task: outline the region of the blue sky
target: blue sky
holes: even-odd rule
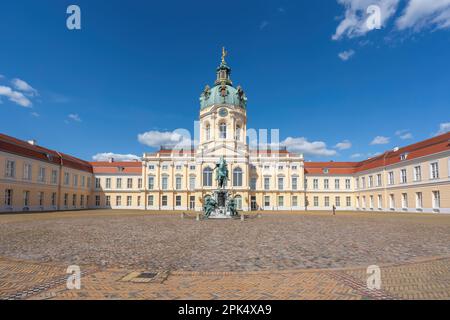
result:
[[[174,138],[173,130],[183,127],[191,131],[199,111],[199,96],[204,86],[213,83],[222,45],[226,46],[234,83],[242,85],[248,97],[248,128],[280,129],[280,137],[292,151],[304,152],[310,160],[361,160],[396,146],[406,145],[450,130],[450,0],[395,0],[263,1],[148,1],[52,0],[34,1],[14,0],[0,3],[0,27],[2,31],[0,58],[0,132],[23,139],[36,139],[39,144],[90,160],[97,154],[112,153],[125,158],[154,150],[156,146]],[[378,4],[381,10],[381,30],[367,30],[365,10],[371,4]],[[68,30],[66,9],[71,3],[81,7],[81,30]],[[145,134],[146,139],[138,140],[138,134]]]

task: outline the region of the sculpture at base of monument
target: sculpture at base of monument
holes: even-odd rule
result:
[[[209,217],[213,211],[217,208],[217,204],[214,198],[208,195],[208,196],[205,197],[204,209],[204,213],[206,217]]]
[[[227,211],[229,212],[231,216],[237,216],[238,214],[236,200],[234,198],[230,198],[228,201],[227,207]]]

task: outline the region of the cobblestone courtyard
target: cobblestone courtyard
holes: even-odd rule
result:
[[[375,299],[384,298],[427,299],[431,298],[450,299],[450,216],[438,215],[376,213],[340,213],[336,216],[326,213],[280,214],[263,214],[261,218],[250,217],[245,221],[197,221],[192,217],[181,218],[179,214],[165,215],[135,211],[102,211],[94,211],[0,215],[0,298],[121,299],[137,298],[148,299],[342,299]],[[80,265],[83,272],[82,289],[69,291],[65,288],[66,268],[70,265]],[[382,269],[382,290],[366,291],[366,268],[370,265],[379,265]],[[152,280],[134,281],[135,276],[144,271],[159,274]]]

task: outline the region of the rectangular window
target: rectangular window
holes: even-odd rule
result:
[[[45,182],[45,172],[46,172],[45,168],[41,167],[39,168],[38,181],[41,182]]]
[[[390,209],[395,209],[395,198],[394,194],[390,194],[389,199],[389,205]]]
[[[298,198],[297,196],[293,196],[292,199],[292,205],[293,207],[297,207],[298,205]]]
[[[149,190],[153,190],[154,188],[154,178],[155,177],[152,176],[148,177],[148,188]]]
[[[56,194],[57,196],[56,192],[53,192],[51,195],[51,204],[52,206],[56,206]]]
[[[148,169],[149,167],[149,170],[155,170],[155,165],[149,165]]]
[[[278,207],[284,207],[284,196],[278,196]]]
[[[421,167],[422,166],[417,166],[415,167],[414,168],[414,181],[418,182],[422,180]]]
[[[438,162],[434,162],[430,164],[430,179],[438,179],[439,177],[439,169]]]
[[[138,178],[138,189],[142,189],[142,178]]]
[[[166,207],[168,204],[168,197],[166,196],[162,196],[162,200],[161,202],[163,207]]]
[[[86,177],[85,176],[81,176],[81,187],[85,187],[86,179]]]
[[[190,176],[189,179],[189,189],[191,190],[195,190],[196,181],[196,177],[194,176]]]
[[[362,185],[362,189],[365,189],[366,187],[366,182],[365,177],[362,177],[361,180]]]
[[[382,176],[381,174],[377,174],[377,187],[381,187],[382,185]]]
[[[106,178],[106,189],[111,189],[111,178]]]
[[[388,173],[388,184],[390,185],[394,185],[394,171],[393,173],[392,171]]]
[[[168,178],[167,176],[163,176],[162,179],[162,190],[167,190],[168,188]]]
[[[132,196],[127,196],[127,206],[132,206]]]
[[[98,207],[100,206],[100,197],[101,196],[97,195],[95,197],[95,206]]]
[[[374,207],[374,196],[372,195],[370,195],[369,200],[369,205],[370,209],[373,209]]]
[[[356,178],[356,189],[359,189],[359,178]]]
[[[330,198],[329,196],[325,196],[324,201],[324,205],[325,207],[329,207],[330,205]]]
[[[76,187],[78,186],[78,175],[75,174],[73,177],[73,186]]]
[[[121,196],[116,196],[116,206],[121,206]]]
[[[346,198],[346,205],[347,207],[351,207],[351,198],[352,197],[348,196]]]
[[[154,206],[154,197],[153,195],[149,195],[148,198],[148,206]]]
[[[5,192],[5,197],[4,202],[5,206],[12,206],[13,200],[13,190],[11,189],[6,189]]]
[[[100,178],[95,178],[95,187],[96,189],[100,189],[100,182],[101,182]]]
[[[264,199],[264,206],[266,207],[270,207],[270,196],[265,196]]]
[[[116,181],[116,187],[117,189],[121,189],[122,187],[122,178],[117,178]]]
[[[181,203],[182,201],[181,196],[177,195],[176,198],[176,205],[177,207],[181,207],[182,204]]]
[[[360,207],[360,198],[358,195],[356,198],[356,208],[359,209]]]
[[[382,195],[378,195],[378,208],[381,209],[382,209]]]
[[[313,189],[316,190],[318,189],[318,179],[314,179],[313,182]]]
[[[257,180],[257,178],[253,177],[252,177],[250,181],[250,186],[251,190],[256,190]]]
[[[181,171],[182,169],[182,165],[176,165],[175,169],[178,171]]]
[[[339,190],[340,188],[340,179],[335,179],[335,190]]]
[[[32,179],[32,165],[30,164],[24,164],[24,172],[23,179],[26,180],[31,181]]]
[[[284,190],[284,178],[282,177],[278,177],[278,190],[280,191]]]
[[[51,183],[53,184],[57,184],[57,170],[52,170],[51,177]]]
[[[76,194],[73,194],[72,199],[72,206],[75,207],[76,207],[76,198],[77,198]]]
[[[434,191],[432,192],[433,200],[433,209],[439,209],[440,207],[440,192],[438,191]]]
[[[64,174],[64,185],[68,186],[69,184],[70,178],[70,174],[66,172]]]
[[[306,191],[308,188],[308,180],[306,177],[304,180],[304,187]]]
[[[138,196],[137,199],[137,206],[140,207],[141,205],[141,196]]]
[[[197,168],[196,167],[195,165],[190,165],[190,167],[189,167],[191,171],[193,171]]]
[[[64,206],[67,207],[68,205],[68,196],[69,196],[66,192],[64,195]]]
[[[133,180],[132,178],[128,178],[127,181],[127,187],[128,189],[132,189],[133,187]]]
[[[373,176],[369,176],[369,188],[372,188],[373,186]]]
[[[181,190],[182,188],[182,177],[178,177],[180,176],[176,177],[176,190]]]
[[[266,190],[270,190],[270,178],[268,177],[264,177],[264,189]]]
[[[84,195],[81,195],[80,198],[80,206],[83,207],[84,205]]]
[[[294,190],[294,191],[298,189],[298,178],[296,177],[292,177],[292,190]]]
[[[336,197],[335,198],[335,205],[336,207],[340,207],[341,206],[340,197],[338,196]]]
[[[30,200],[29,202],[30,196],[30,192],[28,191],[24,191],[23,194],[23,203],[25,207],[28,207],[30,204]]]
[[[401,169],[401,183],[405,184],[406,182],[407,184],[407,170],[405,169]]]
[[[324,189],[327,190],[329,189],[329,179],[324,179]]]
[[[351,183],[350,179],[346,179],[345,181],[346,187],[347,190],[351,189]]]
[[[6,169],[5,176],[10,178],[14,178],[15,176],[15,165],[16,167],[15,161],[9,160],[7,160],[6,163]]]
[[[90,188],[91,186],[91,179],[89,176],[87,179],[87,187]]]
[[[111,196],[106,196],[106,200],[105,203],[107,207],[110,207],[111,205]]]
[[[313,203],[314,207],[318,207],[319,205],[319,198],[318,196],[314,196],[313,201]]]
[[[423,197],[421,192],[417,192],[416,195],[416,208],[418,209],[422,209],[423,207]]]
[[[408,207],[408,202],[407,195],[406,193],[402,193],[402,207],[403,209],[407,209]]]

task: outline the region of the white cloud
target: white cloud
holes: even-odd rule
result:
[[[327,148],[326,142],[319,141],[309,142],[306,138],[302,137],[295,138],[289,137],[283,141],[280,145],[286,146],[288,150],[294,152],[298,153],[302,153],[306,155],[321,156],[333,156],[337,154],[336,150],[331,150]]]
[[[108,152],[110,153],[99,153],[93,156],[92,159],[97,162],[108,161],[113,157],[114,161],[119,161],[119,162],[123,161],[127,162],[131,161],[140,160],[140,159],[141,158],[136,155],[130,154],[119,154]]]
[[[20,79],[16,78],[11,81],[12,84],[15,89],[24,93],[30,96],[37,96],[39,92],[26,82]]]
[[[432,27],[439,29],[450,28],[450,0],[409,0],[409,2],[402,15],[402,16],[397,19],[396,23],[398,30],[412,29],[418,31],[427,27]]]
[[[23,107],[32,107],[32,103],[23,93],[16,91],[9,87],[5,86],[0,86],[0,96],[4,96],[6,97],[11,101]]]
[[[413,137],[413,135],[408,131],[410,130],[399,130],[395,132],[395,135],[399,137],[400,139],[405,140],[412,139]]]
[[[351,148],[352,147],[352,143],[348,140],[345,140],[335,145],[335,149],[336,148],[340,150],[346,150]]]
[[[138,141],[142,144],[152,147],[159,148],[157,147],[165,146],[170,147],[176,149],[190,149],[192,144],[191,136],[189,131],[184,129],[178,129],[172,132],[150,131],[138,135]]]
[[[265,20],[261,22],[259,28],[261,30],[265,29],[269,24],[269,22]]]
[[[37,117],[36,118],[40,116],[40,114],[36,112],[32,112],[30,113],[33,117]]]
[[[437,135],[443,134],[449,132],[450,132],[450,122],[446,122],[448,123],[442,123],[440,124],[440,128],[438,132],[437,131]]]
[[[78,114],[69,114],[68,117],[70,119],[77,122],[81,122],[82,121]]]
[[[338,26],[335,33],[332,37],[333,40],[339,40],[345,37],[352,38],[362,36],[371,31],[367,26],[366,22],[368,17],[367,12],[368,7],[372,5],[376,5],[380,7],[381,11],[381,26],[385,26],[388,20],[395,14],[400,0],[336,0],[339,4],[345,7],[345,16]]]
[[[339,53],[338,56],[342,61],[348,61],[353,55],[354,57],[355,51],[351,49],[350,50],[344,51]]]
[[[390,138],[388,137],[380,136],[378,136],[374,138],[370,144],[373,145],[379,145],[388,144],[390,142]]]
[[[354,153],[356,154],[353,154],[349,157],[353,159],[364,157],[363,156],[363,154],[359,153]]]

